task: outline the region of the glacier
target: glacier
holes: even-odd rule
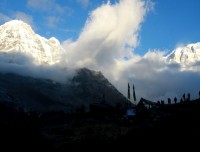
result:
[[[5,55],[12,52],[19,52],[31,57],[33,57],[33,63],[37,65],[43,64],[47,64],[52,65],[60,62],[61,57],[64,52],[64,50],[60,44],[60,42],[54,37],[47,39],[39,35],[34,32],[30,25],[27,24],[20,20],[12,20],[0,26],[0,31],[1,35],[0,36],[0,49],[1,55]]]
[[[168,62],[173,63],[171,62],[178,63],[185,65],[189,64],[194,63],[197,61],[200,61],[200,42],[196,42],[198,43],[192,43],[185,46],[178,47],[174,50],[168,55],[167,56],[166,58]]]

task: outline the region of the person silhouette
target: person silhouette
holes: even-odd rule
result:
[[[183,96],[184,102],[185,100],[185,94],[184,92]]]
[[[188,93],[188,101],[190,101],[190,93]]]
[[[174,101],[175,105],[177,102],[177,98],[175,96]]]
[[[168,98],[168,104],[171,104],[171,100],[172,99]]]

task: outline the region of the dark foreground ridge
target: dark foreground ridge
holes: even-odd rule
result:
[[[153,146],[160,145],[181,145],[182,147],[190,142],[198,141],[200,134],[200,99],[174,104],[155,104],[155,106],[151,108],[146,108],[141,106],[135,107],[137,110],[135,116],[128,117],[124,114],[126,109],[115,111],[100,111],[84,112],[83,109],[71,114],[62,112],[56,112],[54,111],[41,114],[36,112],[25,112],[20,109],[16,109],[11,106],[1,103],[0,106],[0,134],[1,146],[7,149],[15,147],[15,150],[20,149],[26,150],[27,148],[33,150],[66,150],[70,148],[76,149],[91,148],[95,145],[97,149],[102,149],[106,146],[113,146],[114,148],[121,147],[141,147],[138,145],[149,145]]]

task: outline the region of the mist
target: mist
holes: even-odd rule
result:
[[[61,64],[62,62],[58,64],[50,65],[46,64],[42,64],[38,65],[33,57],[29,55],[26,55],[17,51],[12,51],[12,52],[0,54],[0,72],[3,73],[13,73],[18,74],[24,76],[29,76],[34,78],[49,79],[53,80],[57,82],[64,83],[68,83],[68,82],[76,73],[76,69],[69,67],[65,67]]]
[[[173,98],[176,96],[179,100],[184,93],[190,93],[192,98],[197,98],[199,89],[198,84],[199,71],[196,65],[189,66],[183,70],[181,65],[173,63],[167,63],[165,59],[166,52],[162,50],[147,50],[147,53],[142,56],[135,54],[134,49],[139,45],[139,33],[146,16],[153,7],[153,3],[150,1],[134,0],[120,0],[119,3],[114,4],[106,3],[91,12],[77,40],[75,41],[67,40],[62,44],[66,51],[66,56],[65,60],[68,65],[76,67],[87,67],[96,70],[100,70],[118,90],[127,96],[127,83],[134,84],[138,103],[141,97],[157,102],[157,100],[167,100],[167,98]]]
[[[47,78],[64,83],[71,79],[76,74],[75,69],[85,67],[97,71],[101,71],[108,80],[122,93],[127,97],[127,84],[129,83],[135,86],[136,97],[138,102],[142,97],[156,102],[161,99],[166,101],[168,97],[173,99],[176,96],[179,101],[184,93],[191,93],[191,99],[197,99],[199,90],[200,90],[199,83],[200,70],[199,67],[199,62],[189,65],[183,69],[183,67],[179,64],[166,62],[166,52],[162,50],[145,50],[148,52],[142,56],[135,54],[134,50],[139,44],[139,36],[142,25],[148,12],[151,11],[153,4],[151,1],[135,0],[121,0],[115,4],[107,3],[101,5],[101,6],[90,12],[83,28],[77,40],[73,41],[70,39],[65,40],[62,45],[65,50],[65,54],[62,54],[61,62],[53,65],[47,65],[43,64],[39,65],[34,64],[34,59],[31,57],[20,53],[7,55],[4,54],[0,56],[0,72],[7,73],[11,72],[33,77],[38,78]]]

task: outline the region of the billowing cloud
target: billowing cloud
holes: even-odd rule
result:
[[[73,41],[69,39],[62,44],[66,51],[66,55],[63,55],[63,63],[49,67],[46,66],[36,67],[26,59],[22,60],[22,55],[17,61],[18,64],[8,64],[8,60],[0,58],[0,68],[5,70],[20,71],[24,73],[26,70],[28,75],[39,77],[41,76],[57,80],[64,80],[73,75],[73,70],[66,72],[65,69],[70,69],[69,67],[77,68],[78,67],[87,67],[96,70],[100,70],[118,90],[127,96],[127,85],[129,81],[131,87],[134,83],[137,101],[139,101],[141,97],[149,99],[156,102],[158,100],[164,99],[166,103],[168,97],[172,98],[176,96],[179,101],[183,93],[191,93],[191,98],[194,99],[198,97],[199,85],[199,79],[200,75],[199,70],[199,62],[193,64],[183,70],[179,64],[173,63],[167,63],[165,59],[165,51],[154,50],[150,50],[143,56],[141,56],[134,54],[134,50],[137,46],[139,42],[138,37],[142,23],[149,10],[152,8],[150,1],[138,0],[121,0],[117,3],[113,4],[107,3],[102,5],[91,12],[77,40]],[[56,18],[52,17],[49,21],[54,25],[57,23]]]
[[[90,15],[77,41],[73,42],[67,40],[63,44],[66,50],[67,57],[66,58],[67,65],[71,66],[82,67],[86,67],[102,71],[105,75],[122,93],[124,89],[121,84],[119,89],[117,83],[120,81],[126,84],[128,80],[122,79],[124,69],[122,68],[126,67],[129,62],[135,62],[134,59],[139,60],[137,59],[141,57],[136,57],[133,53],[134,48],[138,46],[138,35],[140,27],[149,8],[148,4],[144,1],[138,0],[120,0],[119,3],[112,4],[108,3],[102,5],[90,13]],[[124,58],[131,60],[129,61],[125,61]]]
[[[162,99],[166,101],[168,97],[172,98],[176,96],[179,100],[183,93],[190,92],[195,99],[199,88],[196,82],[199,76],[198,72],[181,70],[180,64],[170,64],[166,62],[164,56],[166,52],[162,51],[149,51],[142,57],[134,54],[134,50],[138,44],[138,37],[141,25],[148,11],[152,9],[153,4],[149,1],[135,0],[120,0],[119,3],[111,4],[110,3],[104,4],[91,12],[89,17],[77,41],[66,40],[63,44],[67,52],[66,61],[68,66],[85,67],[85,66],[89,68],[102,71],[103,73],[116,88],[126,96],[127,94],[127,86],[128,82],[135,85],[137,101],[142,97],[155,101]]]
[[[183,70],[179,64],[166,62],[164,55],[166,53],[162,51],[149,51],[142,57],[138,56],[134,56],[129,60],[125,60],[117,61],[117,64],[111,69],[107,70],[107,68],[103,69],[104,73],[107,77],[116,87],[119,90],[127,97],[127,87],[128,81],[132,87],[134,83],[136,93],[137,101],[139,101],[142,97],[156,102],[158,100],[163,100],[167,103],[167,98],[172,98],[172,103],[175,96],[179,101],[184,93],[190,93],[192,99],[198,98],[198,93],[199,89],[198,80],[200,75],[198,67],[198,62],[190,66],[188,71],[188,68]],[[133,97],[131,99],[133,102]]]
[[[68,63],[75,63],[72,61],[76,61],[76,66],[93,66],[102,67],[114,64],[116,60],[122,59],[125,57],[131,58],[132,54],[132,50],[137,46],[138,42],[138,33],[142,22],[146,13],[146,6],[144,1],[136,0],[121,0],[120,2],[113,5],[109,3],[105,4],[93,11],[91,13],[77,41],[69,45],[65,46],[67,50],[68,56]]]

